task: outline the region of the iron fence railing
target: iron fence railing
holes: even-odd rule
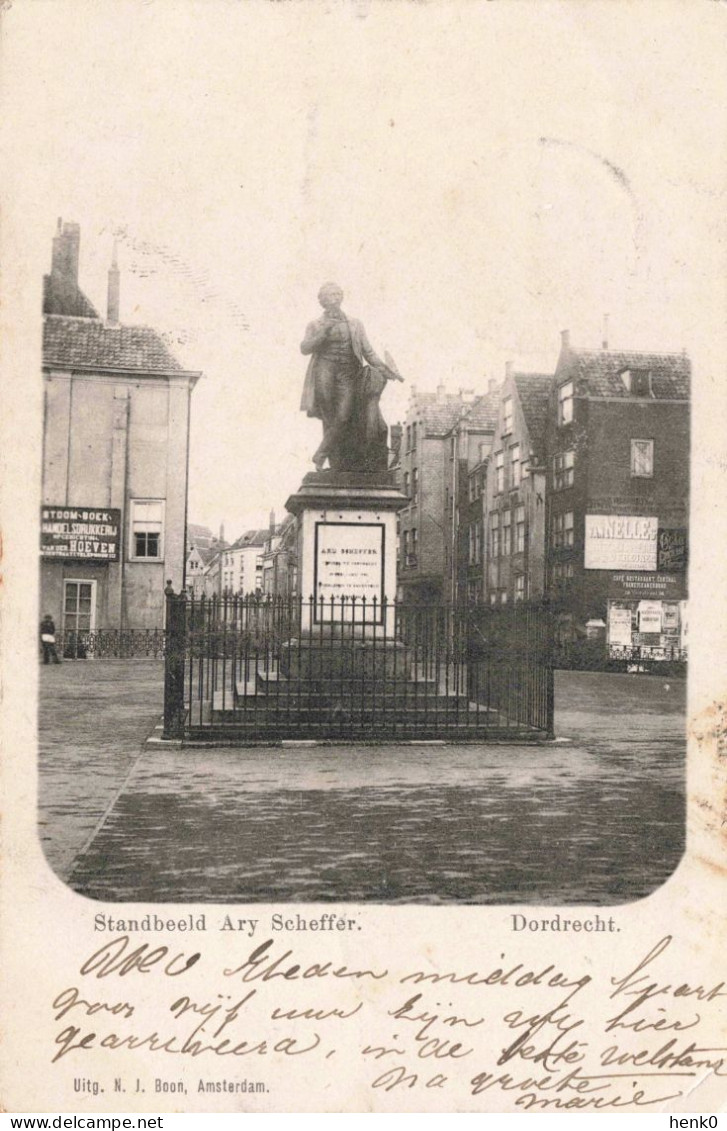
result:
[[[68,659],[149,658],[159,659],[164,655],[166,646],[166,632],[162,629],[146,629],[123,630],[110,629],[106,630],[69,630],[56,634],[56,650],[59,656]]]
[[[168,593],[165,680],[165,734],[169,737],[222,737],[241,742],[274,741],[285,737],[363,741],[424,739],[471,740],[552,735],[553,722],[553,680],[550,612],[546,605],[519,604],[511,608],[337,599],[319,601],[296,598],[225,597],[196,599]]]

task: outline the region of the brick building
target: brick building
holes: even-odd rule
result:
[[[549,404],[546,442],[548,495],[546,589],[558,612],[559,640],[577,662],[598,662],[599,658],[625,662],[680,661],[686,657],[687,605],[687,548],[689,485],[690,362],[685,354],[573,349],[565,332]]]
[[[484,531],[482,509],[472,497],[471,487],[483,483],[483,475],[469,479],[475,466],[482,471],[491,448],[498,412],[499,391],[494,380],[489,380],[487,393],[477,397],[463,407],[461,415],[449,432],[443,449],[445,488],[445,502],[443,516],[445,553],[444,576],[444,598],[454,603],[464,600],[477,599],[481,594],[483,535]]]
[[[397,471],[399,488],[410,498],[409,505],[400,512],[399,523],[398,594],[405,601],[434,602],[445,598],[445,569],[447,561],[445,511],[452,508],[449,461],[452,438],[450,434],[453,426],[475,399],[474,395],[461,391],[456,394],[449,393],[440,385],[435,393],[422,393],[412,388],[400,446]]]
[[[44,412],[41,536],[41,607],[52,615],[58,630],[91,632],[95,629],[156,629],[164,624],[164,586],[169,578],[177,591],[184,585],[189,421],[192,391],[201,374],[187,370],[172,356],[159,334],[148,326],[126,326],[119,322],[119,272],[115,257],[109,272],[107,317],[102,318],[78,286],[80,226],[59,221],[53,244],[51,273],[44,280],[43,358]]]
[[[481,505],[480,519],[486,532],[486,567],[483,578],[485,600],[492,605],[542,597],[544,591],[545,527],[545,439],[548,405],[553,376],[548,374],[515,372],[508,366],[500,397]]]
[[[266,542],[269,537],[270,529],[275,529],[274,515],[271,515],[271,527],[249,530],[224,550],[221,563],[221,578],[222,592],[229,594],[251,594],[263,592],[263,561]]]

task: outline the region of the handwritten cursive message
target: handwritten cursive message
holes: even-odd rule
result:
[[[140,944],[127,934],[102,943],[81,962],[74,983],[60,988],[52,1001],[53,1039],[47,1055],[53,1064],[72,1062],[83,1090],[96,1091],[84,1074],[92,1052],[96,1072],[100,1053],[113,1054],[114,1073],[132,1051],[153,1054],[156,1091],[252,1091],[250,1075],[264,1082],[268,1066],[294,1065],[300,1077],[333,1078],[344,1069],[355,1083],[383,1097],[435,1092],[446,1096],[446,1104],[466,1110],[485,1105],[477,1097],[497,1095],[499,1108],[517,1110],[655,1109],[688,1094],[706,1074],[727,1075],[727,1048],[712,1039],[727,990],[724,983],[667,977],[665,959],[673,940],[668,935],[644,950],[643,957],[606,973],[588,973],[585,961],[552,961],[540,947],[537,962],[508,962],[506,953],[485,954],[478,969],[380,968],[363,960],[340,962],[322,940],[293,946],[280,939],[238,944],[239,959],[217,968],[196,946]]]

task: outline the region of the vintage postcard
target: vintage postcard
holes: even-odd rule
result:
[[[717,1113],[727,1102],[725,931],[725,300],[727,296],[725,5],[704,3],[294,1],[17,0],[0,4],[2,67],[2,688],[2,1109],[13,1113],[328,1112]]]

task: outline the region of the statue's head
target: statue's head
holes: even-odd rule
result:
[[[322,307],[326,309],[340,307],[343,300],[343,292],[340,286],[333,282],[326,282],[320,289],[318,293],[318,299]]]

